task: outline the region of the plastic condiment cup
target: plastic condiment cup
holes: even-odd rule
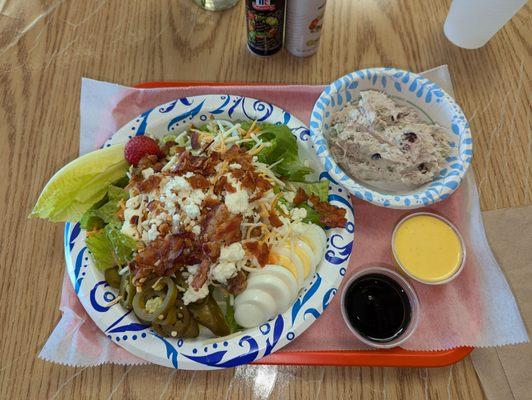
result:
[[[354,336],[362,342],[372,347],[386,349],[398,346],[407,340],[417,328],[419,322],[420,306],[418,298],[414,289],[411,285],[402,275],[387,267],[379,265],[374,265],[365,267],[350,277],[343,288],[341,296],[341,310],[344,321]],[[411,318],[405,331],[399,336],[388,342],[382,342],[372,341],[360,334],[352,325],[347,314],[345,302],[346,293],[353,283],[358,279],[364,276],[372,274],[378,274],[386,276],[394,281],[406,291],[411,309]]]
[[[400,220],[395,227],[392,235],[391,244],[394,257],[397,263],[404,273],[408,275],[411,278],[419,282],[430,285],[439,285],[447,283],[456,278],[464,268],[466,257],[466,247],[462,236],[454,224],[445,218],[437,214],[429,212],[417,212],[408,215]],[[397,254],[395,246],[395,240],[396,234],[400,226],[406,221],[412,218],[425,215],[437,218],[447,224],[455,233],[459,239],[461,247],[461,262],[459,266],[452,275],[444,279],[436,281],[428,281],[412,274],[401,262]]]

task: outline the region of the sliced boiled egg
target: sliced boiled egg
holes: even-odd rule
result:
[[[247,289],[259,289],[268,293],[273,297],[276,305],[275,313],[278,314],[283,312],[287,309],[293,298],[290,290],[285,282],[280,278],[274,275],[267,273],[261,274],[251,274],[247,282]]]
[[[309,264],[310,270],[306,277],[307,278],[315,272],[316,267],[318,263],[315,262],[315,258],[314,253],[311,247],[307,243],[302,240],[298,238],[298,239],[292,241],[292,244],[296,253],[301,257],[299,258],[305,258]]]
[[[299,289],[296,279],[293,274],[286,269],[286,268],[279,265],[271,264],[267,264],[266,266],[250,274],[251,277],[266,274],[274,276],[282,280],[286,286],[292,301],[297,296]]]
[[[270,250],[268,262],[272,264],[276,264],[286,268],[293,274],[296,279],[299,287],[304,282],[305,270],[302,262],[297,255],[289,250],[288,248],[280,246],[275,246]]]
[[[241,326],[245,328],[255,327],[267,321],[278,313],[276,313],[277,308],[275,300],[272,295],[265,291],[257,288],[249,288],[236,297],[234,305],[235,311],[235,321]]]
[[[327,238],[325,233],[323,229],[317,225],[313,224],[306,224],[305,228],[299,236],[299,238],[304,242],[312,249],[313,257],[313,262],[316,266],[320,264],[324,256],[326,246]]]
[[[300,240],[296,239],[291,240],[286,242],[286,244],[282,246],[287,249],[290,253],[291,259],[296,258],[300,260],[304,270],[304,275],[303,279],[306,279],[310,274],[312,269],[312,265],[311,256],[313,256],[312,250],[304,243]],[[302,243],[302,246],[299,244]]]

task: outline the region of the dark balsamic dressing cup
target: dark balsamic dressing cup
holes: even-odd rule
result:
[[[387,267],[379,265],[364,267],[348,279],[342,291],[341,298],[341,309],[343,318],[349,329],[360,341],[370,346],[378,348],[390,348],[398,346],[409,338],[418,326],[420,307],[418,298],[414,289],[402,275]]]

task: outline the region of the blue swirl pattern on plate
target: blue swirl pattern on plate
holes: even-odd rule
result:
[[[435,83],[417,74],[392,68],[370,68],[347,74],[326,87],[316,102],[311,114],[310,125],[310,136],[322,165],[334,180],[341,183],[354,195],[359,198],[380,206],[402,209],[410,209],[429,205],[446,198],[459,186],[471,162],[473,152],[472,147],[473,143],[468,123],[461,109],[452,98]],[[383,193],[372,189],[350,178],[336,163],[329,153],[327,143],[322,132],[329,130],[331,116],[334,111],[343,107],[349,102],[357,99],[360,91],[375,90],[384,92],[400,103],[414,107],[420,116],[424,117],[427,121],[448,128],[451,133],[450,143],[452,151],[445,167],[434,181],[406,194],[395,195]]]
[[[292,306],[284,313],[275,317],[259,327],[244,330],[240,335],[220,339],[216,342],[205,342],[209,334],[193,340],[185,339],[163,338],[137,320],[134,314],[122,308],[119,304],[109,305],[117,295],[117,291],[107,285],[101,272],[94,267],[85,245],[86,232],[80,229],[79,224],[67,223],[65,227],[64,244],[68,274],[85,309],[101,330],[112,340],[132,353],[151,362],[178,369],[215,369],[232,367],[255,361],[274,352],[296,338],[321,315],[334,296],[346,270],[353,243],[355,229],[353,208],[346,190],[337,184],[331,173],[323,169],[312,148],[313,144],[309,139],[310,132],[306,126],[289,113],[271,104],[255,99],[226,94],[198,96],[178,99],[146,111],[116,132],[106,145],[126,142],[133,131],[138,135],[147,133],[159,138],[171,132],[179,132],[191,124],[200,125],[212,117],[229,120],[256,120],[276,124],[287,124],[297,139],[305,158],[317,172],[313,178],[329,181],[331,203],[345,209],[348,223],[345,229],[330,229],[326,231],[328,239],[327,255],[312,278],[306,283]]]

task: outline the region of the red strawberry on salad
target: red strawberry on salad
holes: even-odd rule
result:
[[[162,154],[157,142],[153,139],[144,135],[139,136],[135,136],[125,145],[124,154],[126,161],[130,164],[136,166],[143,157],[147,155],[155,155],[160,157]]]

